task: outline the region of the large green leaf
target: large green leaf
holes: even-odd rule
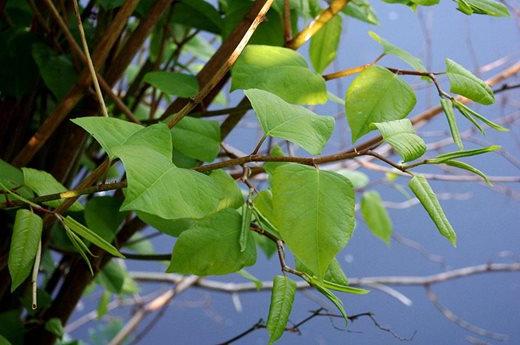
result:
[[[414,56],[408,52],[402,49],[381,37],[374,32],[370,31],[369,36],[379,43],[383,48],[384,54],[388,55],[392,55],[396,56],[418,71],[427,71],[424,65],[420,59]]]
[[[219,169],[211,172],[209,175],[213,180],[215,185],[217,185],[221,191],[220,194],[220,199],[218,207],[219,210],[227,208],[231,208],[235,209],[241,206],[244,202],[244,198],[240,189],[236,181],[226,172],[223,170]]]
[[[190,170],[176,167],[171,160],[172,141],[169,129],[163,124],[157,124],[145,128],[128,138],[128,143],[115,149],[113,154],[122,160],[127,174],[128,184],[125,195],[125,200],[121,210],[132,210],[145,212],[165,219],[188,218],[201,218],[217,209],[221,199],[220,190],[213,179],[203,174]]]
[[[436,226],[441,235],[447,238],[453,246],[456,246],[456,234],[445,214],[434,192],[425,177],[420,175],[415,175],[409,182],[409,187],[423,206]]]
[[[342,18],[339,16],[335,16],[320,29],[311,39],[309,51],[311,61],[314,68],[318,73],[322,73],[336,57],[342,31]]]
[[[502,3],[491,0],[457,0],[458,9],[465,14],[469,15],[474,14],[478,14],[494,16],[498,17],[509,16],[510,14],[508,8]]]
[[[275,169],[272,174],[273,212],[276,227],[294,255],[320,279],[324,277],[327,269],[336,255],[348,242],[355,226],[354,209],[354,193],[353,186],[347,178],[333,172],[320,170],[312,167],[296,164],[286,164]]]
[[[63,218],[63,225],[68,228],[72,232],[88,241],[109,253],[114,256],[124,258],[124,256],[114,247],[100,236],[73,218],[69,216],[65,217],[67,218]]]
[[[415,130],[410,120],[408,119],[404,119],[400,120],[397,120],[379,123],[373,123],[378,129],[386,142],[390,144],[395,151],[401,156],[404,162],[412,161],[422,156],[426,151],[426,145],[423,139],[415,134]]]
[[[143,126],[137,124],[122,120],[109,117],[82,117],[71,120],[76,124],[81,127],[94,137],[108,154],[110,158],[114,158],[113,150],[119,146],[124,144],[130,136],[144,128]]]
[[[185,98],[193,97],[198,94],[199,88],[198,82],[195,76],[175,72],[156,71],[147,73],[142,80],[150,84],[164,93],[171,96],[177,96]]]
[[[30,168],[22,168],[24,179],[25,185],[31,189],[39,196],[65,192],[68,190],[60,183],[50,174],[46,172]],[[58,207],[65,199],[60,199],[46,202],[43,204],[50,206],[54,208]],[[80,203],[76,201],[68,210],[76,212],[78,211],[82,211],[83,207]]]
[[[342,10],[343,13],[347,15],[370,24],[377,25],[379,24],[379,20],[376,15],[373,8],[367,0],[350,0],[347,4]]]
[[[450,129],[451,134],[454,142],[460,150],[463,150],[464,148],[459,129],[456,120],[454,112],[453,105],[452,101],[447,99],[441,98],[440,103],[446,116]]]
[[[451,86],[450,91],[468,98],[476,102],[487,105],[495,103],[495,98],[492,90],[485,82],[478,78],[462,66],[455,62],[449,59],[446,59],[446,72]]]
[[[269,344],[272,344],[280,338],[283,334],[287,325],[293,304],[296,290],[296,283],[287,277],[282,275],[277,275],[273,281],[273,289],[271,295],[271,300],[267,323],[267,329],[269,333]]]
[[[217,156],[220,150],[220,129],[218,121],[210,121],[189,117],[185,117],[171,129],[173,148],[188,156],[202,161],[209,162],[213,161]]]
[[[384,241],[384,242],[389,245],[393,229],[392,223],[387,211],[382,202],[380,194],[375,191],[368,191],[363,194],[360,206],[363,218],[372,234]]]
[[[281,98],[269,92],[256,89],[245,90],[246,97],[247,95],[255,112],[266,135],[286,139],[299,145],[312,154],[320,154],[331,135],[334,127],[334,118],[329,116],[320,116],[301,106],[290,104],[286,102]]]
[[[87,227],[103,238],[108,242],[112,242],[121,224],[127,215],[127,212],[120,212],[119,209],[121,205],[121,201],[116,198],[108,196],[104,196],[100,197],[94,197],[88,201],[85,207],[84,216]]]
[[[259,45],[249,45],[244,50],[232,69],[232,90],[239,89],[248,89],[255,88],[271,92],[290,103],[301,104],[318,104],[325,103],[328,98],[325,82],[320,75],[309,70],[305,59],[299,54],[291,49],[278,47]]]
[[[251,231],[248,237],[245,250],[241,251],[239,242],[242,220],[240,214],[234,209],[225,209],[196,222],[194,226],[181,234],[175,244],[170,265],[166,271],[171,272],[176,272],[184,274],[195,274],[200,276],[213,275],[221,275],[239,271],[242,267],[253,265],[256,261],[256,250]]]
[[[364,70],[352,83],[348,89],[346,95],[346,114],[352,133],[352,142],[354,142],[365,134],[372,130],[371,124],[401,119],[407,116],[414,107],[416,103],[415,93],[408,84],[403,81],[396,75],[389,71],[385,68],[377,66],[373,66]]]
[[[8,266],[11,277],[11,291],[14,291],[31,273],[32,267],[38,248],[41,238],[43,222],[39,216],[28,210],[22,209],[17,211],[14,224],[9,253]]]

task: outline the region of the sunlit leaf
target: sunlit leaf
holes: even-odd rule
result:
[[[287,277],[280,275],[274,278],[273,283],[273,287],[267,323],[267,329],[269,333],[269,344],[272,344],[282,336],[285,330],[293,305],[296,288],[296,283]]]

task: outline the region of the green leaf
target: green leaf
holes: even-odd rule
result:
[[[342,169],[335,171],[341,175],[345,176],[352,184],[355,190],[356,189],[361,189],[367,186],[369,182],[369,177],[365,174],[361,172],[353,170]]]
[[[266,91],[254,89],[244,91],[256,113],[262,127],[266,135],[288,140],[299,145],[311,154],[320,154],[331,135],[334,127],[334,118],[327,116],[320,116],[301,106],[290,104],[279,97]]]
[[[455,117],[452,101],[444,98],[440,98],[440,103],[446,116],[450,129],[451,134],[454,142],[460,150],[463,150],[464,148],[463,144]]]
[[[88,201],[85,207],[84,215],[87,227],[100,236],[108,242],[112,242],[121,224],[127,215],[127,212],[120,212],[119,209],[121,205],[121,201],[113,197],[105,196],[100,197],[94,197]]]
[[[468,171],[475,174],[481,176],[484,181],[487,184],[491,186],[492,184],[488,177],[488,176],[478,169],[474,167],[469,164],[459,161],[455,160],[449,160],[442,163],[444,164]]]
[[[224,24],[222,19],[218,10],[212,6],[209,2],[202,0],[182,0],[175,4],[175,9],[172,13],[170,20],[172,23],[176,23],[217,34],[220,34]]]
[[[391,145],[394,150],[400,155],[404,162],[412,161],[422,156],[426,151],[426,145],[423,139],[416,135],[414,127],[409,119],[401,119],[403,120],[398,120],[372,124],[377,127],[386,142]]]
[[[199,92],[199,85],[195,76],[176,72],[157,71],[153,72],[149,72],[144,76],[143,81],[150,84],[167,95],[172,96],[176,96],[186,98],[194,97]]]
[[[509,131],[510,130],[488,119],[462,103],[457,101],[453,102],[456,108],[467,118],[474,123],[474,121],[473,116],[490,127],[498,131],[505,132]],[[477,124],[477,128],[479,128],[482,133],[482,129]]]
[[[94,276],[94,273],[89,259],[87,255],[87,254],[92,256],[92,254],[87,246],[80,237],[73,232],[64,224],[63,223],[64,230],[65,228],[65,233],[73,246],[80,255],[88,267],[92,276]]]
[[[76,234],[102,249],[114,256],[124,258],[124,256],[114,247],[97,234],[80,223],[73,218],[68,216],[63,219],[63,224]]]
[[[282,336],[285,330],[293,306],[296,289],[296,283],[287,277],[286,276],[278,275],[273,279],[273,287],[267,323],[267,329],[269,333],[269,344],[272,344]]]
[[[236,210],[225,209],[196,222],[194,226],[182,233],[177,240],[173,250],[172,259],[167,271],[185,274],[195,274],[200,276],[213,275],[221,275],[239,271],[242,267],[253,265],[256,261],[256,247],[250,231],[245,251],[241,251],[239,241],[242,223],[240,214]]]
[[[77,80],[77,74],[69,56],[56,54],[51,48],[44,44],[38,43],[32,47],[32,55],[38,67],[43,80],[45,84],[58,100],[62,99],[66,95]]]
[[[68,190],[60,183],[50,174],[46,172],[34,169],[28,168],[22,168],[24,179],[25,185],[31,189],[39,196],[65,192]],[[65,199],[62,199],[45,202],[44,204],[55,208],[59,207],[60,205]],[[80,203],[76,201],[68,210],[75,212],[82,211],[83,207]]]
[[[21,170],[4,161],[0,159],[0,183],[8,189],[16,189],[17,194],[21,195],[22,197],[29,198],[33,197],[33,193],[28,188],[24,186],[24,181],[23,174]],[[0,203],[6,202],[6,196],[1,194],[0,195]]]
[[[379,24],[379,20],[376,15],[373,8],[368,1],[364,0],[350,0],[347,4],[342,10],[344,14],[362,21],[370,24],[377,25]]]
[[[436,196],[425,177],[420,175],[415,175],[409,182],[409,187],[418,199],[425,209],[441,234],[442,235],[447,238],[454,247],[456,246],[456,234],[448,220]]]
[[[145,128],[130,137],[127,144],[117,147],[114,151],[114,155],[120,158],[124,165],[127,174],[128,186],[125,193],[125,200],[121,210],[131,210],[145,212],[166,219],[189,218],[201,218],[217,210],[221,197],[221,189],[216,185],[214,180],[208,176],[192,170],[178,168],[171,162],[171,155],[172,145],[170,132],[165,124],[157,124]]]
[[[336,57],[342,31],[342,18],[339,16],[334,16],[331,20],[324,25],[316,34],[312,36],[310,44],[309,53],[312,64],[314,68],[318,73],[322,73]]]
[[[320,281],[312,277],[309,277],[309,283],[314,287],[334,304],[343,317],[346,323],[348,323],[348,316],[344,308],[343,303],[340,299],[336,296]]]
[[[468,150],[464,150],[452,152],[441,154],[432,159],[428,159],[428,163],[434,164],[438,164],[446,162],[446,161],[464,157],[468,157],[487,153],[496,151],[501,149],[501,146],[497,145],[490,146],[478,149]]]
[[[363,293],[367,293],[367,290],[359,289],[348,286],[348,280],[339,263],[335,257],[329,266],[322,282],[321,283],[323,286],[340,291],[348,293],[358,294]],[[317,279],[314,272],[311,271],[311,270],[298,260],[296,260],[296,266],[297,270],[303,272],[307,275],[309,280],[313,277],[313,279]]]
[[[237,183],[228,173],[221,169],[213,170],[208,176],[213,179],[215,185],[217,185],[221,191],[220,194],[220,200],[218,206],[218,210],[229,208],[237,209],[239,207],[244,203],[244,198],[240,189]]]
[[[130,276],[127,271],[125,267],[117,262],[112,260],[106,265],[105,265],[96,278],[96,282],[102,286],[106,290],[112,293],[120,295],[125,294],[132,293],[134,289],[129,287],[135,286],[135,282]]]
[[[416,99],[415,94],[411,87],[397,76],[385,68],[377,66],[373,66],[364,70],[351,84],[346,93],[346,114],[352,133],[352,143],[361,137],[372,130],[371,124],[405,118],[409,114],[416,104]]]
[[[237,273],[244,278],[253,283],[258,291],[262,289],[263,285],[262,281],[260,280],[245,269],[242,269],[237,272]]]
[[[476,102],[487,105],[492,104],[496,101],[492,90],[487,84],[460,65],[450,59],[446,59],[446,72],[451,86],[450,91],[468,98]]]
[[[202,161],[209,162],[213,161],[217,156],[220,150],[220,129],[218,121],[209,121],[186,116],[177,124],[171,129],[173,148],[188,156]]]
[[[275,94],[283,99],[287,102],[297,104],[318,104],[325,103],[328,99],[325,81],[320,75],[309,70],[305,59],[298,53],[290,49],[285,48],[261,45],[248,45],[244,50],[235,64],[232,70],[232,90],[241,89],[249,89],[254,88],[268,91]]]
[[[414,56],[408,52],[400,48],[388,41],[376,34],[375,32],[369,31],[370,37],[379,43],[383,48],[384,54],[388,55],[392,55],[396,56],[418,71],[424,72],[426,69],[424,65],[420,59]]]
[[[381,239],[388,245],[390,241],[393,230],[393,226],[387,211],[382,202],[380,195],[377,191],[368,191],[363,194],[360,206],[362,216],[373,235]]]
[[[436,5],[438,4],[440,0],[411,0],[412,3],[417,5],[426,6],[431,6]]]
[[[111,159],[115,158],[113,150],[122,145],[135,133],[144,128],[143,126],[130,122],[110,117],[102,117],[96,116],[94,117],[85,117],[73,119],[72,122],[81,127],[94,137],[108,154]]]
[[[96,309],[97,315],[97,319],[100,319],[107,314],[108,310],[108,306],[110,302],[111,296],[112,294],[108,291],[104,290],[102,294],[99,299],[98,305]]]
[[[166,219],[144,212],[138,211],[137,215],[140,219],[154,228],[166,234],[174,237],[178,237],[182,232],[190,228],[193,224],[193,220],[189,219]]]
[[[46,330],[60,339],[63,337],[64,333],[64,329],[60,319],[58,318],[50,318],[45,324],[45,330]]]
[[[28,210],[21,209],[17,211],[13,228],[13,233],[11,239],[8,262],[8,266],[11,277],[11,292],[15,290],[30,275],[41,238],[43,224],[42,220],[39,216]]]
[[[348,242],[355,226],[354,209],[354,193],[353,186],[347,178],[333,172],[320,170],[307,166],[296,164],[286,164],[275,169],[271,176],[272,184],[274,223],[282,238],[286,242],[293,254],[319,278],[323,279],[325,272],[336,255]]]
[[[253,213],[252,207],[247,202],[243,204],[242,211],[242,215],[241,230],[239,239],[240,251],[243,252],[246,250],[249,237],[250,229]]]
[[[502,3],[491,0],[457,0],[458,8],[463,13],[468,15],[475,14],[479,14],[500,17],[510,16],[508,8]]]

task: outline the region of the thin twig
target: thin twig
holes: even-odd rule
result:
[[[96,72],[90,55],[88,46],[83,27],[79,6],[77,0],[73,0],[73,5],[81,40],[83,47],[84,53],[87,60],[87,65],[91,75],[92,80],[98,100],[101,110],[103,116],[108,117],[108,113],[98,81]]]

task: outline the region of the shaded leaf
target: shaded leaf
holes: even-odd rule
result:
[[[220,129],[218,121],[209,121],[186,116],[175,126],[171,129],[173,148],[188,156],[202,161],[209,162],[213,161],[217,156],[220,150]]]
[[[76,234],[109,253],[114,256],[124,258],[124,256],[114,247],[97,234],[80,223],[73,218],[68,216],[63,219],[63,224]]]
[[[57,193],[65,192],[68,190],[60,183],[50,174],[46,172],[34,169],[28,168],[22,168],[23,173],[24,177],[24,184],[35,192],[39,196],[47,195]],[[60,204],[66,199],[59,199],[61,200],[56,200],[44,202],[44,204],[55,208],[60,207]],[[82,211],[83,207],[80,203],[76,201],[68,210],[76,212],[78,211]]]
[[[241,216],[236,210],[225,209],[198,221],[189,229],[183,232],[177,240],[173,249],[172,259],[167,271],[185,274],[194,274],[202,276],[211,275],[221,275],[239,271],[242,267],[253,265],[256,261],[256,250],[254,240],[249,232],[246,249],[241,252],[239,241],[241,230]]]
[[[194,97],[199,92],[199,86],[196,77],[191,75],[176,72],[156,71],[154,72],[149,72],[144,76],[143,81],[150,84],[164,93],[170,96],[176,96],[184,98]]]
[[[318,73],[322,73],[336,57],[342,31],[342,18],[339,16],[334,16],[331,20],[326,23],[317,33],[312,36],[310,44],[309,53],[312,64],[314,68]]]

